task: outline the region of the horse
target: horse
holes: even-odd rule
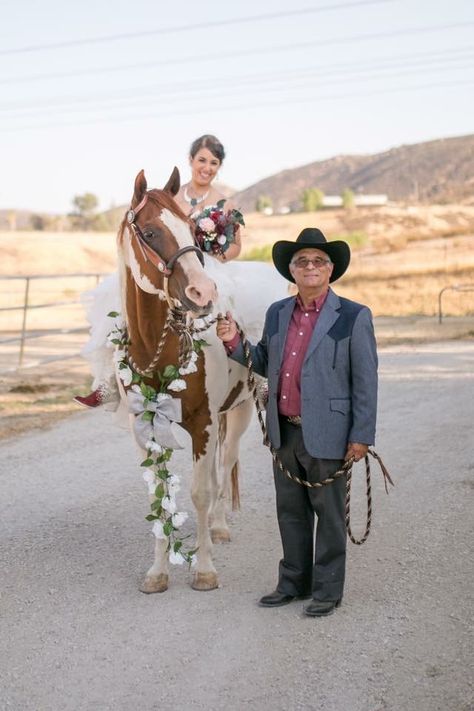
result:
[[[192,223],[173,199],[180,188],[180,175],[175,167],[164,188],[148,190],[144,170],[136,176],[131,206],[119,229],[117,241],[124,318],[128,335],[128,359],[141,372],[153,371],[147,376],[151,385],[158,386],[158,372],[169,364],[178,364],[180,356],[180,337],[171,328],[162,340],[171,309],[177,308],[184,312],[188,321],[209,316],[218,303],[216,285],[204,270],[202,253],[195,243]],[[192,586],[195,590],[210,590],[218,587],[218,578],[212,557],[213,542],[225,542],[231,539],[226,519],[227,495],[238,465],[239,440],[250,421],[253,403],[244,367],[228,359],[223,345],[217,338],[214,327],[204,333],[207,344],[196,361],[197,371],[187,377],[187,388],[175,395],[181,399],[182,426],[189,433],[192,444],[192,472],[191,495],[197,522],[196,558]],[[157,537],[153,562],[139,590],[146,593],[164,592],[169,586],[169,564],[166,541]],[[219,431],[226,433],[219,448]],[[121,385],[122,397],[127,396]]]

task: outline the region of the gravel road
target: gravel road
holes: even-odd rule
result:
[[[280,546],[275,517],[269,453],[262,447],[256,419],[246,435],[242,449],[241,512],[231,514],[232,543],[216,547],[215,556],[221,584],[218,590],[202,593],[191,590],[187,569],[173,568],[169,592],[148,597],[138,592],[138,582],[152,560],[153,539],[144,517],[148,511],[146,492],[129,434],[115,427],[106,412],[81,412],[54,428],[0,443],[1,579],[0,664],[0,709],[20,711],[115,711],[173,709],[372,711],[467,711],[474,708],[472,678],[472,521],[474,478],[473,432],[474,412],[474,341],[382,348],[379,429],[376,449],[383,457],[397,484],[387,497],[378,471],[374,471],[374,517],[372,533],[364,547],[350,546],[344,605],[332,616],[320,620],[304,617],[300,601],[276,610],[258,608],[257,599],[275,587]],[[363,469],[358,464],[353,501],[355,533],[363,528]],[[175,472],[189,471],[189,455],[179,452],[174,455]],[[194,534],[193,515],[184,526]],[[180,499],[191,512],[188,492]]]

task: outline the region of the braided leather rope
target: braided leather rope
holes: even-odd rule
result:
[[[280,460],[276,451],[269,441],[257,392],[257,384],[255,378],[249,343],[240,327],[236,326],[242,341],[248,372],[248,386],[252,393],[256,407],[258,420],[264,437],[264,442],[269,448],[274,462],[280,471],[293,481],[308,488],[321,488],[332,483],[342,476],[346,475],[346,492],[345,521],[348,537],[355,545],[362,545],[367,539],[371,530],[372,514],[371,474],[368,454],[365,457],[366,472],[367,516],[365,531],[361,538],[356,539],[352,533],[350,521],[350,509],[352,470],[354,462],[353,457],[346,461],[341,468],[331,476],[319,482],[309,482],[291,473]],[[379,463],[384,481],[386,493],[388,494],[387,482],[394,486],[393,482],[379,455],[373,450],[369,449],[368,453]]]

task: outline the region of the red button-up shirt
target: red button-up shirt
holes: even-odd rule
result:
[[[280,374],[278,393],[278,407],[280,414],[287,416],[301,415],[301,372],[304,359],[321,310],[327,297],[328,291],[305,308],[300,297],[297,296],[286,339],[282,364]]]

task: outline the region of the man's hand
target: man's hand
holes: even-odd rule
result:
[[[361,459],[365,457],[368,451],[368,445],[364,444],[356,443],[350,443],[349,444],[344,458],[346,461],[352,457],[354,457],[354,461],[357,462]]]
[[[218,316],[218,320],[216,330],[217,335],[223,342],[227,342],[232,340],[238,332],[236,323],[233,318],[230,312],[227,312],[225,316]]]

